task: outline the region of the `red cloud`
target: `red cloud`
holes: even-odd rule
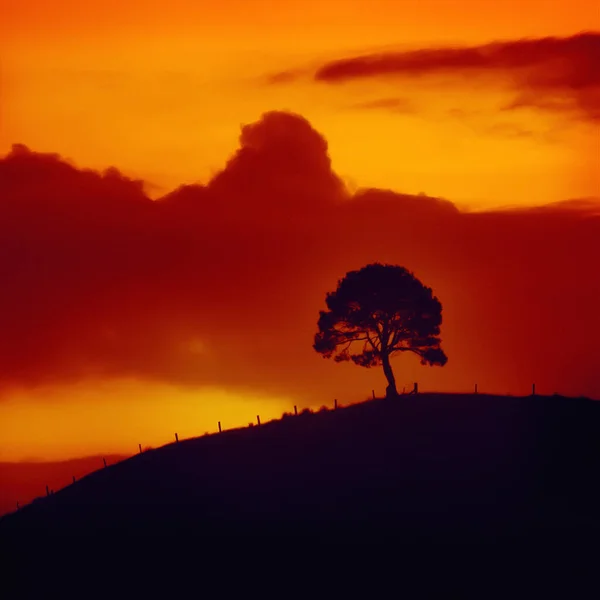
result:
[[[241,130],[240,147],[221,172],[204,186],[185,186],[154,202],[144,195],[143,185],[111,169],[103,174],[75,168],[54,155],[39,154],[18,146],[0,161],[0,270],[2,281],[0,307],[0,384],[3,388],[101,376],[127,376],[194,384],[215,384],[309,397],[353,390],[363,370],[331,366],[312,351],[312,339],[325,294],[346,271],[375,260],[406,265],[435,290],[445,309],[442,335],[450,363],[438,373],[422,372],[436,386],[453,390],[475,379],[504,391],[536,381],[543,389],[600,396],[597,372],[600,356],[596,340],[600,333],[600,282],[596,271],[600,260],[598,203],[569,203],[540,209],[464,214],[447,200],[366,189],[351,196],[331,168],[326,141],[299,115],[269,113]]]
[[[314,80],[331,84],[360,79],[387,77],[405,78],[441,75],[448,77],[454,76],[460,85],[470,87],[476,75],[486,75],[511,83],[516,93],[514,99],[503,108],[510,110],[525,107],[535,107],[543,110],[576,112],[593,121],[600,119],[600,32],[585,32],[566,38],[554,37],[503,41],[472,47],[447,47],[427,48],[410,51],[381,53],[336,60],[322,65],[314,74]],[[284,83],[298,76],[293,72],[277,74],[272,83]],[[382,101],[386,107],[390,105],[390,99]]]

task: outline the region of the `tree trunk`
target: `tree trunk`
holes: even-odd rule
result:
[[[389,355],[383,353],[382,357],[382,362],[384,373],[388,382],[388,386],[386,388],[386,397],[388,399],[397,397],[398,395],[395,378],[392,370],[390,362]]]

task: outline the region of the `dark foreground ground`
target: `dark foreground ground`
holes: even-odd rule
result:
[[[367,402],[334,411],[300,415],[246,429],[187,440],[141,454],[88,475],[69,486],[0,519],[0,597],[157,598],[212,594],[227,598],[242,595],[285,598],[465,597],[465,588],[478,598],[596,598],[600,535],[600,401],[551,397],[510,398],[486,396],[422,395]]]
[[[455,546],[512,543],[519,540],[542,547],[549,541],[580,545],[598,537],[600,527],[600,402],[554,397],[508,397],[444,395],[418,395],[392,401],[378,400],[327,412],[300,415],[250,428],[187,440],[147,452],[91,474],[71,485],[0,519],[0,537],[32,535],[66,536],[181,535],[308,535],[353,540],[365,536],[386,536],[404,544]]]

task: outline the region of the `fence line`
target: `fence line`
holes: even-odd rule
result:
[[[412,391],[407,394],[405,393],[406,387],[403,387],[402,395],[418,395],[419,393],[418,383],[414,382]],[[48,497],[54,494],[54,490],[49,487],[49,485],[46,485],[46,496]],[[333,402],[333,411],[337,410],[340,406],[337,397]],[[536,396],[536,384],[533,382],[532,387],[531,397]],[[479,391],[478,384],[475,382],[473,394],[478,395]],[[218,421],[218,432],[222,434],[223,430],[221,421]],[[105,457],[102,457],[104,468],[108,468],[109,466]],[[297,405],[294,405],[294,416],[299,416]],[[256,415],[257,425],[260,426],[261,422],[260,415]],[[143,454],[142,444],[138,443],[139,454]],[[179,437],[177,432],[174,434],[175,438],[175,443],[179,443]],[[377,400],[374,388],[372,391],[372,400]],[[305,414],[307,409],[312,414],[314,414],[314,410],[309,408],[304,410],[301,414]],[[72,477],[72,484],[75,484],[77,480],[75,474]],[[17,510],[21,509],[20,501],[17,501]],[[254,426],[254,422],[250,422],[247,427],[248,428]],[[330,410],[324,405],[321,410]],[[194,436],[191,438],[186,439],[193,439],[201,436]],[[279,420],[274,418],[271,422]],[[288,413],[284,413],[284,417],[288,415]],[[241,429],[244,427],[239,427],[237,429]],[[121,460],[127,460],[126,458]]]

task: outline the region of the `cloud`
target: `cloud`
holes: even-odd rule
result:
[[[600,120],[600,32],[583,32],[573,36],[561,38],[555,37],[503,41],[469,47],[437,47],[398,52],[390,52],[351,57],[329,62],[320,66],[313,75],[316,81],[331,84],[377,78],[419,78],[444,77],[446,81],[452,80],[459,85],[466,88],[487,84],[501,83],[510,87],[515,95],[504,107],[505,111],[527,108],[578,115],[592,121]],[[288,81],[294,77],[291,71],[286,79],[280,75],[279,82]]]
[[[240,145],[222,170],[205,185],[184,186],[153,202],[145,195],[143,183],[129,179],[114,168],[101,173],[75,167],[57,155],[41,154],[18,145],[0,161],[0,278],[0,388],[27,387],[97,378],[130,377],[189,385],[212,385],[309,398],[315,394],[356,393],[356,388],[370,390],[373,374],[367,370],[330,364],[312,351],[312,338],[325,295],[347,271],[374,260],[393,262],[409,267],[436,291],[444,306],[442,336],[451,362],[436,372],[403,361],[398,381],[420,376],[439,389],[459,389],[474,382],[512,391],[536,381],[541,389],[600,396],[597,374],[600,288],[596,270],[600,260],[600,220],[596,200],[578,201],[546,208],[464,213],[446,199],[369,188],[350,194],[332,168],[325,139],[300,115],[272,112],[241,129]]]
[[[267,75],[264,81],[268,84],[277,84],[286,83],[294,80],[303,75],[309,74],[306,69],[296,69],[292,70],[287,70],[281,71]]]

